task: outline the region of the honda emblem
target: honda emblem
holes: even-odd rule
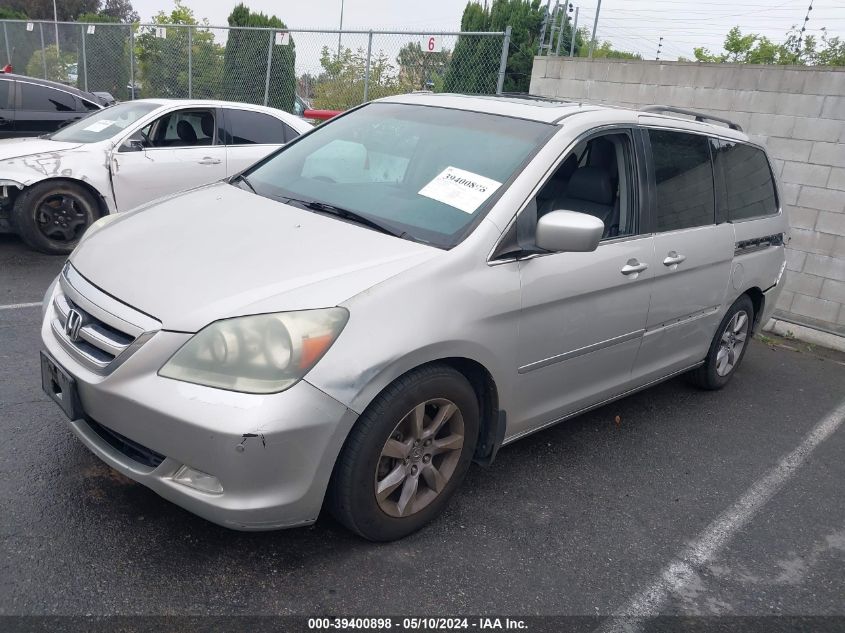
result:
[[[83,323],[82,315],[74,309],[70,309],[64,327],[64,331],[71,342],[76,342],[79,337],[79,333]]]

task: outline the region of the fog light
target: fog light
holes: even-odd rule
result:
[[[217,478],[204,472],[198,470],[183,464],[173,476],[174,481],[181,484],[207,493],[216,494],[221,494],[223,490],[222,486]]]

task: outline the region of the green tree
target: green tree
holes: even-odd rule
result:
[[[4,0],[5,8],[25,14],[27,18],[38,20],[53,20],[54,15],[53,11],[54,5],[52,0]],[[75,21],[80,14],[96,12],[100,4],[100,0],[57,0],[56,4],[57,16],[60,21]]]
[[[130,77],[129,64],[128,30],[130,26],[118,25],[119,19],[102,13],[82,15],[78,17],[80,22],[95,23],[95,33],[85,33],[86,64],[80,63],[83,56],[79,55],[77,87],[85,89],[86,83],[85,75],[87,71],[87,87],[89,91],[106,91],[120,99],[129,99],[130,95],[127,89]]]
[[[320,60],[323,71],[314,85],[314,107],[320,109],[330,109],[345,110],[361,103],[364,99],[364,90],[366,70],[366,52],[362,47],[356,51],[343,47],[339,55],[327,47],[323,47]],[[396,66],[390,63],[390,59],[382,50],[371,56],[367,99],[371,100],[408,91],[400,81]]]
[[[155,97],[183,98],[188,96],[188,28],[175,26],[165,29],[165,37],[158,37],[154,27],[144,27],[136,38],[136,54],[138,61],[142,97]],[[153,19],[153,24],[192,25],[191,34],[192,72],[192,97],[205,98],[217,97],[220,92],[220,83],[223,55],[223,48],[214,42],[214,35],[209,29],[206,21],[199,25],[192,10],[182,4],[181,0],[175,0],[175,8],[168,14],[161,10]]]
[[[397,62],[399,69],[399,81],[406,90],[429,90],[443,83],[443,78],[449,65],[451,57],[451,51],[445,50],[438,52],[424,52],[419,42],[410,42],[401,48],[397,56]]]
[[[616,49],[609,40],[600,41],[598,38],[593,48],[593,58],[626,59],[642,59],[641,54]],[[583,39],[583,44],[579,50],[578,57],[589,57],[589,46],[590,36],[589,31],[586,29],[580,29],[576,41]]]
[[[472,94],[487,94],[495,92],[498,77],[497,48],[501,52],[501,43],[497,38],[482,36],[459,36],[444,81],[444,89],[449,92],[456,92]],[[465,8],[461,22],[461,31],[489,31],[491,21],[489,8],[476,2],[469,2]]]
[[[786,40],[782,43],[774,42],[768,38],[757,34],[743,34],[738,27],[734,27],[728,33],[723,44],[723,52],[714,54],[704,47],[694,48],[695,61],[713,63],[734,63],[845,66],[845,43],[838,37],[828,36],[826,29],[822,28],[822,35],[818,39],[812,35],[805,35],[795,27],[787,34]]]
[[[43,59],[40,48],[33,52],[25,68],[25,74],[29,76],[49,79],[49,80],[67,83],[71,66],[77,61],[76,52],[71,52],[63,51],[59,54],[55,45],[49,45],[45,47]],[[44,72],[45,62],[47,71],[46,78]]]
[[[462,17],[461,31],[504,31],[508,25],[512,30],[505,71],[503,90],[507,92],[528,92],[533,61],[539,46],[539,35],[546,11],[539,0],[495,0],[489,5],[483,5],[475,0],[467,4]],[[471,93],[493,93],[497,85],[502,42],[496,37],[460,36],[444,79],[444,88],[449,91]],[[562,49],[568,51],[571,34],[571,23],[567,19],[560,34]],[[558,38],[556,33],[555,46]]]
[[[104,0],[102,7],[99,12],[100,15],[112,18],[117,22],[129,23],[136,22],[140,20],[139,14],[134,10],[130,0]],[[81,16],[78,21],[83,21]]]
[[[225,79],[222,84],[224,96],[229,99],[258,104],[264,103],[268,49],[271,45],[270,38],[275,36],[275,31],[235,30],[230,31],[225,49],[223,68]],[[294,109],[296,85],[295,64],[295,44],[291,36],[287,45],[272,44],[268,105],[290,112]],[[242,3],[235,7],[228,19],[229,26],[266,27],[281,30],[288,28],[278,17],[251,11]]]

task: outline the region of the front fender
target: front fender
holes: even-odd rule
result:
[[[109,213],[117,212],[112,190],[109,167],[110,153],[98,148],[96,157],[92,156],[93,151],[83,152],[79,155],[59,152],[36,154],[0,161],[0,185],[13,186],[20,190],[45,181],[54,180],[74,181],[80,183],[95,192]]]

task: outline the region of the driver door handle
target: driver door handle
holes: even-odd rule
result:
[[[206,165],[214,165],[222,163],[221,159],[217,159],[207,156],[201,159],[197,164]]]
[[[677,253],[677,252],[673,250],[668,253],[666,258],[663,260],[663,264],[668,267],[674,266],[679,264],[685,261],[686,257]]]
[[[648,268],[647,264],[639,262],[636,258],[631,258],[633,259],[629,259],[625,266],[624,265],[620,272],[624,275],[634,275],[644,271]]]

